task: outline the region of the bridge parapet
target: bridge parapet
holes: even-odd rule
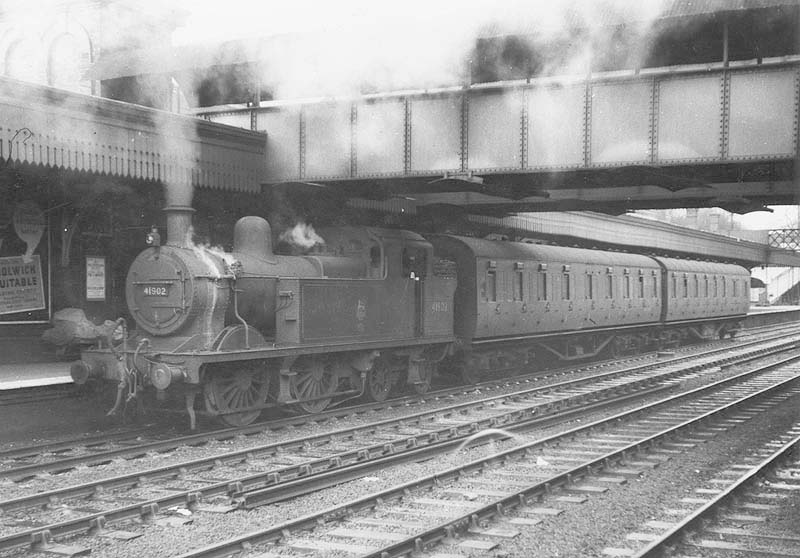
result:
[[[519,200],[556,186],[558,181],[524,179],[564,171],[716,165],[735,163],[793,161],[797,152],[800,57],[794,56],[758,61],[674,67],[480,85],[437,90],[366,96],[357,99],[262,103],[256,108],[203,113],[211,120],[267,131],[267,182],[347,181],[383,178],[446,177],[494,184],[493,176],[512,187],[511,198]],[[646,173],[641,180],[672,190],[706,186],[702,181]]]

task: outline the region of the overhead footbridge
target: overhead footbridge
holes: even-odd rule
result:
[[[472,214],[497,215],[531,211],[592,210],[618,214],[630,209],[717,206],[741,214],[769,205],[797,203],[798,110],[800,95],[800,57],[794,55],[778,58],[555,77],[337,99],[261,103],[254,107],[203,109],[203,116],[210,120],[267,132],[266,183],[279,187],[333,188],[349,197],[383,200],[401,199],[414,210],[445,205],[460,206]]]

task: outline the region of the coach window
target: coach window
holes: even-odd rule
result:
[[[718,280],[717,276],[713,276],[712,291],[712,295],[714,298],[718,297]]]
[[[674,272],[670,274],[671,276],[671,286],[670,284],[671,292],[671,297],[673,298],[677,298],[678,294],[678,287],[677,289],[678,281],[677,276]]]
[[[709,280],[708,275],[704,276],[704,297],[708,298],[709,296]]]
[[[537,294],[538,300],[543,301],[548,300],[547,275],[547,271],[539,271],[537,274]]]
[[[721,279],[721,283],[722,291],[721,296],[726,298],[727,294],[727,278],[723,276]]]
[[[645,296],[645,277],[641,274],[641,270],[639,275],[638,278],[638,297],[640,298],[644,298]]]
[[[652,298],[657,299],[658,297],[658,277],[656,274],[655,270],[653,270],[652,275]]]
[[[561,288],[562,300],[571,300],[570,279],[570,273],[566,272],[562,274]]]
[[[586,278],[586,298],[590,300],[594,299],[594,275],[591,273],[587,273]]]
[[[608,274],[606,282],[606,298],[610,299],[614,297],[614,277],[612,274]]]
[[[496,302],[497,298],[497,275],[496,270],[488,270],[486,276],[486,300],[490,302]]]
[[[735,278],[732,281],[732,295],[735,299],[738,295],[738,282]]]
[[[688,275],[684,273],[683,279],[683,283],[682,287],[683,289],[683,298],[688,298],[689,294],[689,284]]]
[[[514,280],[513,296],[513,300],[518,301],[524,301],[524,271],[518,270],[514,272],[513,280]]]
[[[631,297],[631,293],[630,276],[628,275],[624,275],[623,278],[623,298],[627,299]]]

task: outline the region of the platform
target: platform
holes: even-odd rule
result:
[[[8,364],[0,365],[0,390],[8,390],[73,383],[70,374],[70,361],[63,362],[52,362],[19,364]]]

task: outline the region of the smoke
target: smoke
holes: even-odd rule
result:
[[[303,222],[299,222],[293,227],[285,231],[280,235],[279,240],[287,243],[294,247],[304,250],[308,250],[317,245],[325,244],[324,239],[317,234],[312,226]]]
[[[411,1],[395,6],[351,0],[346,6],[357,7],[358,16],[347,22],[329,13],[330,21],[314,24],[316,11],[310,9],[306,33],[275,36],[261,43],[257,57],[261,64],[263,82],[270,86],[275,99],[356,95],[376,92],[433,88],[467,83],[478,72],[487,81],[544,75],[585,74],[589,68],[635,67],[648,53],[647,33],[664,8],[665,0],[506,0],[501,3],[488,0],[465,0],[461,2],[435,2]]]

